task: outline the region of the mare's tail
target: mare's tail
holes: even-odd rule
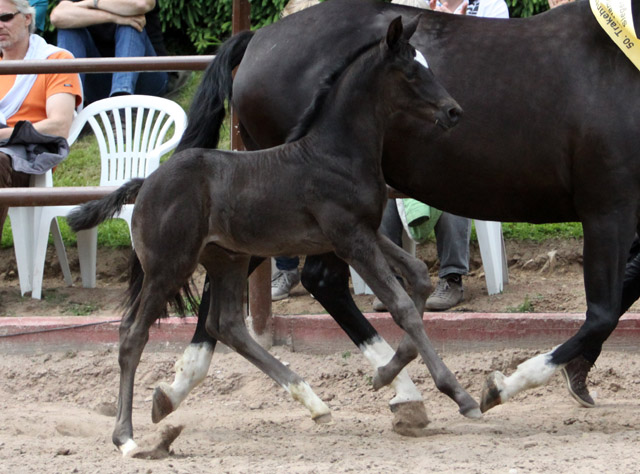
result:
[[[188,125],[175,152],[188,148],[198,147],[205,148],[217,148],[220,134],[220,128],[225,117],[225,101],[231,99],[233,81],[232,70],[240,64],[249,43],[253,35],[252,31],[243,31],[233,36],[222,45],[218,51],[216,56],[207,68],[194,97],[188,116]]]
[[[69,225],[74,232],[81,230],[89,229],[111,218],[120,211],[125,204],[132,203],[135,199],[144,181],[142,178],[134,178],[120,187],[116,191],[101,199],[88,202],[75,209],[68,215],[67,220]]]

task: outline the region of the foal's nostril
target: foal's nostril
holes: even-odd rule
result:
[[[463,110],[458,106],[455,106],[450,108],[447,112],[447,116],[451,122],[452,126],[458,123],[463,114]]]

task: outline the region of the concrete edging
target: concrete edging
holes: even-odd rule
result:
[[[424,313],[425,328],[430,338],[439,351],[453,351],[491,349],[515,347],[547,349],[564,341],[575,333],[584,320],[584,314],[550,313]],[[102,347],[113,347],[117,346],[119,317],[56,317],[0,318],[0,349],[4,352],[30,352],[34,351],[95,349]],[[355,349],[354,345],[330,316],[326,315],[274,315],[271,330],[274,345],[287,345],[294,351],[323,354]],[[195,329],[195,318],[167,318],[154,325],[150,333],[150,344],[156,348],[183,348],[190,341]],[[634,350],[640,346],[640,314],[627,314],[621,320],[616,330],[607,342],[607,349]],[[391,344],[395,346],[403,334],[388,313],[372,313],[365,315],[378,331]]]

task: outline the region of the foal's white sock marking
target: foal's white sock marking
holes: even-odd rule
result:
[[[370,342],[363,344],[359,347],[364,356],[371,364],[376,369],[385,365],[391,360],[395,353],[389,344],[383,339],[377,336]],[[423,401],[421,394],[413,383],[405,369],[404,368],[391,383],[391,386],[397,394],[390,402],[391,405],[413,401]]]
[[[120,446],[120,450],[122,453],[123,457],[126,457],[133,451],[138,447],[134,440],[132,439],[128,439],[124,444]]]
[[[326,404],[315,394],[307,382],[302,382],[282,387],[289,393],[290,393],[293,399],[303,404],[311,413],[312,418],[314,419],[320,416],[329,414],[330,410]]]
[[[422,53],[416,49],[414,58],[415,60],[426,68],[427,68],[428,70],[429,66],[426,59]]]
[[[503,387],[499,387],[501,390],[500,394],[502,402],[506,402],[510,398],[524,390],[539,386],[547,382],[550,378],[559,368],[559,366],[551,362],[552,351],[547,353],[536,356],[518,365],[517,370],[510,376],[503,379]]]
[[[181,358],[176,361],[174,368],[176,372],[174,381],[170,386],[163,382],[159,386],[170,399],[175,410],[191,391],[206,378],[211,362],[213,354],[213,350],[210,344],[206,343],[191,343],[185,350]]]

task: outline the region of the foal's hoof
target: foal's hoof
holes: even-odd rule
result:
[[[480,408],[476,406],[476,407],[472,408],[468,410],[464,411],[461,410],[460,413],[467,418],[472,419],[478,419],[482,418],[482,413],[483,413]]]
[[[412,401],[400,403],[390,405],[390,409],[394,414],[394,418],[392,424],[393,431],[402,436],[415,437],[423,437],[429,434],[425,429],[430,422],[423,401]]]
[[[326,413],[317,416],[313,418],[313,421],[317,424],[326,424],[331,422],[332,421],[332,417],[331,413]]]
[[[397,374],[392,375],[388,373],[389,371],[385,369],[386,365],[385,367],[379,367],[375,372],[372,383],[374,391],[377,391],[382,388],[389,385],[394,379]]]
[[[161,384],[155,388],[153,395],[152,412],[152,420],[154,424],[159,422],[175,410],[172,402]]]
[[[483,387],[480,408],[482,413],[502,403],[503,403],[501,393],[504,386],[503,379],[504,381],[504,375],[498,371],[493,371],[487,378]]]
[[[176,426],[166,425],[159,434],[154,435],[154,439],[144,443],[144,445],[151,445],[150,448],[139,447],[130,453],[130,457],[141,459],[153,460],[164,459],[171,456],[170,447],[173,442],[180,434],[184,427],[183,425]]]

